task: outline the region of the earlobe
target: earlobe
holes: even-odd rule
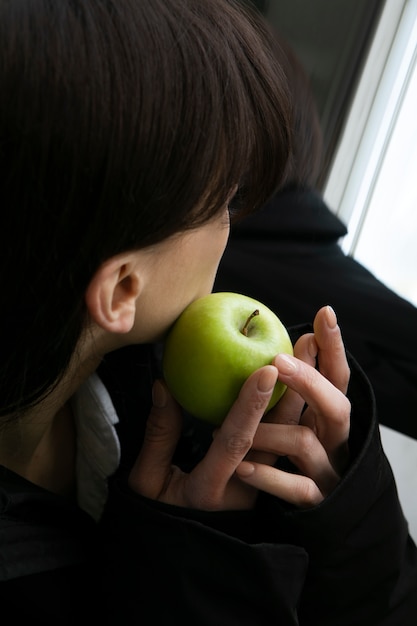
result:
[[[100,266],[93,277],[86,291],[86,303],[91,319],[106,331],[119,334],[127,333],[132,329],[136,314],[136,302],[140,292],[140,278],[134,254],[130,253],[114,256]]]

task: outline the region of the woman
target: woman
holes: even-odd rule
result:
[[[225,0],[64,0],[0,2],[1,96],[2,289],[5,299],[1,314],[1,465],[0,570],[2,615],[42,624],[74,624],[84,617],[99,623],[129,624],[191,621],[198,624],[343,623],[411,623],[415,599],[415,548],[409,539],[389,468],[378,441],[371,388],[352,359],[348,365],[334,311],[327,307],[318,312],[313,329],[294,329],[294,359],[281,355],[249,377],[225,421],[208,445],[192,419],[190,427],[158,376],[157,347],[186,305],[210,291],[229,232],[229,210],[250,212],[274,191],[277,171],[284,173],[289,153],[289,107],[284,78],[266,27],[252,14]],[[278,376],[290,388],[282,402],[260,422]],[[389,537],[381,548],[381,528],[375,525],[374,507],[379,505]],[[352,582],[365,552],[367,576]]]

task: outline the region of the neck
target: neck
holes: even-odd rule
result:
[[[73,416],[70,405],[70,398],[80,386],[97,367],[101,359],[96,355],[92,358],[74,358],[63,378],[48,396],[21,417],[9,420],[0,430],[0,464],[11,470],[37,485],[53,492],[68,496],[75,495],[75,469],[76,435]]]

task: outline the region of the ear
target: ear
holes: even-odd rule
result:
[[[90,316],[101,328],[112,333],[128,333],[132,328],[135,320],[136,310],[136,301],[139,295],[141,284],[136,253],[125,253],[116,256],[103,263],[96,272],[89,285],[86,292],[86,303]]]

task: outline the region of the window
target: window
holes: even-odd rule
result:
[[[346,224],[349,232],[341,243],[343,250],[353,256],[392,289],[417,306],[417,16],[417,0],[386,0],[384,8],[336,154],[324,191],[326,201]],[[401,502],[410,526],[411,537],[417,539],[416,473],[417,453],[417,441],[386,427],[380,426],[382,441],[396,478]]]
[[[336,156],[324,193],[326,200],[348,227],[349,233],[342,243],[343,250],[352,255],[395,291],[417,305],[417,33],[417,0],[394,2],[387,0],[380,22]]]

